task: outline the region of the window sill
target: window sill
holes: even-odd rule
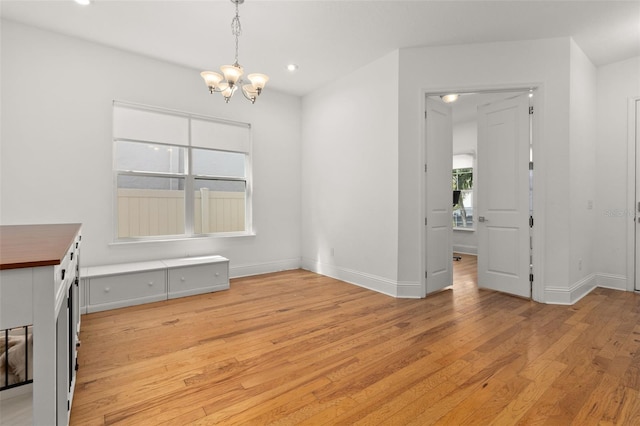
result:
[[[117,240],[108,244],[108,246],[123,246],[135,244],[161,243],[178,242],[202,240],[226,238],[256,237],[256,232],[230,232],[226,233],[203,235],[197,235],[188,237],[184,236],[173,238],[166,237],[166,238],[161,237],[155,238],[134,238]]]

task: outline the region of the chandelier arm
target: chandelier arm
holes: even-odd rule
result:
[[[241,90],[244,97],[248,100],[249,100],[253,105],[257,99],[257,95],[256,97],[251,97],[247,96],[247,95],[244,90]]]

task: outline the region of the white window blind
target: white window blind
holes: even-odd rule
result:
[[[250,125],[246,123],[235,122],[199,116],[192,114],[168,111],[114,101],[113,115],[113,131],[114,139],[121,139],[171,144],[245,153],[249,153],[251,148]]]
[[[218,122],[193,118],[191,121],[191,140],[192,146],[213,149],[248,153],[250,150],[250,134],[248,126],[236,125],[223,122]]]
[[[115,139],[125,139],[152,142],[167,143],[175,145],[188,145],[189,141],[189,123],[187,118],[148,110],[144,110],[114,103],[113,114],[113,123],[114,127],[113,132]]]

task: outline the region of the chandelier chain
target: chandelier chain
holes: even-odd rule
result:
[[[232,33],[235,37],[235,64],[238,65],[239,37],[242,33],[242,29],[240,21],[238,1],[235,2],[236,12],[235,16],[232,20],[231,27]]]

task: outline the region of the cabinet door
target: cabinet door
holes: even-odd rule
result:
[[[224,262],[223,263],[203,264],[169,269],[169,298],[171,298],[202,293],[210,291],[215,291],[229,288],[228,272],[228,263]]]
[[[100,310],[127,306],[154,301],[166,300],[166,273],[163,269],[162,270],[149,271],[93,278],[89,279],[89,302],[88,311],[93,312]]]

